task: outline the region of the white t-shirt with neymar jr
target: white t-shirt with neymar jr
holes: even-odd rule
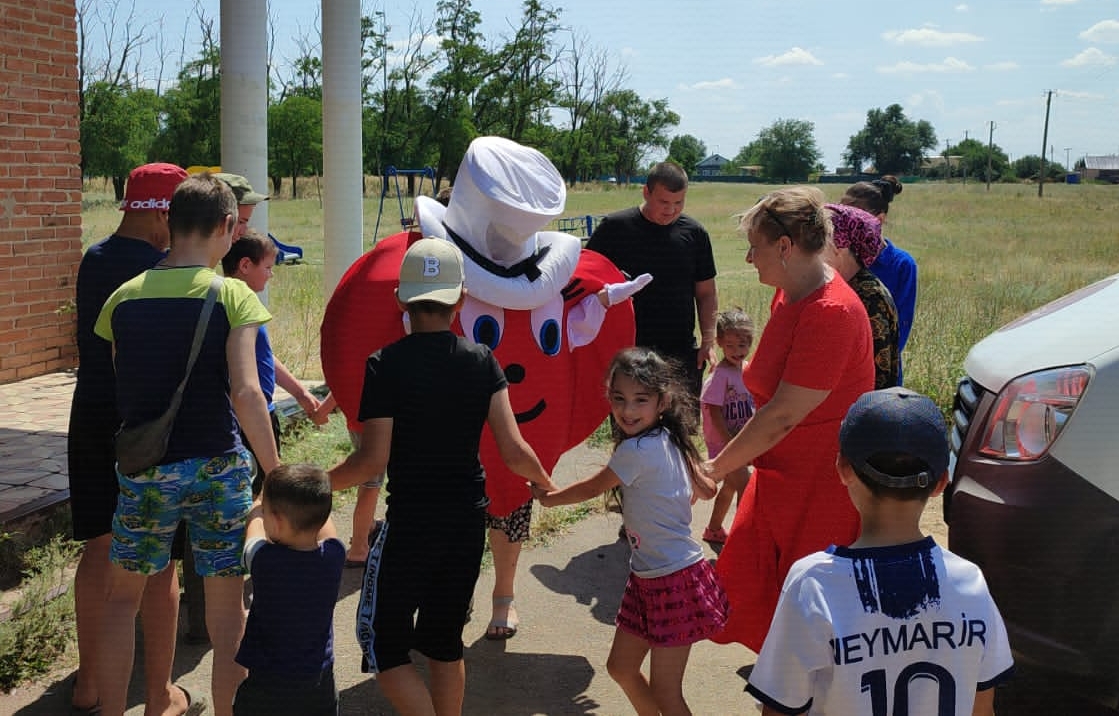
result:
[[[1013,664],[1005,626],[978,566],[936,545],[930,536],[919,542],[888,547],[852,549],[834,546],[796,561],[787,576],[771,628],[749,680],[748,692],[781,713],[950,716],[970,716],[977,691],[991,688],[1011,675]]]

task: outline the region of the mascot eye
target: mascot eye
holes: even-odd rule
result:
[[[532,310],[530,319],[534,337],[542,352],[547,356],[555,356],[560,352],[562,344],[563,308],[563,295],[558,295],[541,306]]]
[[[559,323],[553,319],[548,319],[542,326],[538,337],[541,348],[546,355],[554,355],[559,352],[560,346],[560,330]]]
[[[460,321],[464,335],[476,343],[488,346],[491,350],[495,350],[500,343],[504,332],[504,313],[503,309],[482,302],[472,298],[468,295],[460,312]]]
[[[497,321],[493,316],[484,315],[477,318],[473,326],[473,340],[477,343],[485,345],[492,349],[496,348],[500,340],[500,327]]]

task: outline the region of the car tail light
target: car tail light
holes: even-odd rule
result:
[[[1010,460],[1033,460],[1042,457],[1057,438],[1075,409],[1091,377],[1091,372],[1085,365],[1045,370],[1025,375],[1011,381],[996,398],[979,451],[982,456]]]

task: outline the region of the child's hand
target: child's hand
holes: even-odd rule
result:
[[[700,474],[708,478],[716,483],[721,482],[725,476],[717,473],[714,466],[714,459],[710,459],[700,463]]]
[[[326,404],[321,404],[308,414],[309,417],[315,426],[324,426],[329,421],[329,416],[332,411],[333,406],[329,406]]]
[[[544,507],[548,507],[552,506],[550,498],[551,493],[556,489],[554,485],[550,486],[550,488],[542,487],[532,483],[529,483],[529,487],[533,497],[535,499]]]
[[[315,396],[308,391],[306,391],[302,394],[295,397],[298,404],[309,418],[313,416],[317,413],[321,403]]]

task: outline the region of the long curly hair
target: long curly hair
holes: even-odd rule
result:
[[[696,397],[688,390],[683,378],[683,368],[674,360],[665,358],[650,349],[639,347],[632,347],[618,351],[607,368],[606,389],[609,397],[616,376],[624,375],[665,400],[665,407],[658,424],[651,427],[643,433],[635,436],[628,436],[619,428],[611,412],[610,418],[611,434],[615,449],[626,439],[639,439],[655,430],[665,430],[671,442],[684,455],[690,478],[696,483],[702,458],[694,440],[699,428]],[[607,496],[607,503],[615,501],[620,505],[620,492],[614,489]]]

